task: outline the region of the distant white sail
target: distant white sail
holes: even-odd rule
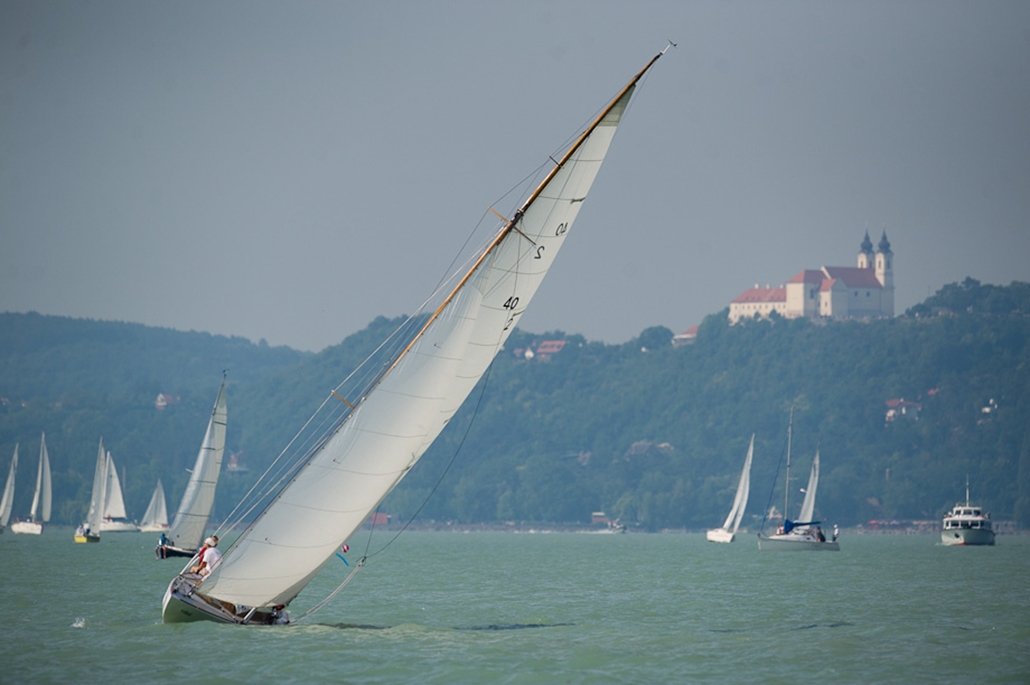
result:
[[[88,527],[93,534],[99,534],[104,515],[104,505],[106,498],[106,491],[108,480],[107,453],[105,451],[102,438],[101,437],[99,445],[93,485],[87,520]]]
[[[749,496],[750,474],[754,448],[754,433],[751,439],[744,466],[741,474],[732,508],[722,528],[732,533],[737,533],[744,514]]]
[[[814,520],[814,513],[815,501],[819,478],[819,465],[820,461],[818,449],[813,461],[807,486],[805,490],[805,494],[799,515],[798,522],[809,522]]]
[[[172,545],[181,549],[194,550],[199,549],[212,510],[224,452],[227,421],[227,409],[224,378],[215,401],[203,441],[195,462],[185,491],[167,537]]]
[[[13,506],[13,498],[18,457],[18,445],[16,444],[9,469],[9,473],[0,503],[0,529],[6,527],[10,519]]]
[[[140,526],[140,530],[144,532],[151,532],[164,530],[168,528],[168,517],[164,490],[160,479],[158,479],[153,495],[141,521]]]
[[[107,465],[107,483],[105,491],[104,510],[104,519],[125,519],[127,515],[126,511],[119,477],[112,456],[108,450],[106,457]]]
[[[52,508],[52,483],[48,452],[46,448],[45,437],[44,433],[41,438],[41,445],[39,473],[37,479],[37,492],[41,492],[41,520],[44,522],[49,522]],[[36,512],[35,497],[32,509],[32,517],[35,518]]]

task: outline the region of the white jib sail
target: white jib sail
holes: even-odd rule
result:
[[[16,444],[9,470],[9,473],[0,503],[0,527],[6,527],[10,519],[13,506],[13,496],[18,457],[18,445]]]
[[[123,519],[127,517],[120,481],[113,459],[109,451],[106,456],[107,466],[107,479],[103,512],[104,518],[117,519]]]
[[[602,162],[633,90],[629,86],[589,134],[579,140],[563,163],[524,208],[514,230],[505,227],[446,306],[437,310],[428,327],[296,476],[292,482],[227,551],[222,562],[200,588],[204,594],[242,606],[270,606],[291,602],[424,453],[482,376],[529,303],[563,243]]]
[[[87,522],[91,533],[95,535],[99,533],[104,514],[104,505],[106,497],[106,488],[108,480],[107,457],[101,437],[99,445],[89,511],[87,515]]]
[[[212,509],[224,452],[227,420],[227,409],[224,379],[217,395],[202,444],[199,451],[189,480],[168,535],[172,545],[183,549],[194,550],[200,548]]]
[[[41,496],[41,520],[44,522],[49,522],[52,508],[52,481],[48,453],[45,442],[45,433],[41,438],[40,467],[40,479],[42,483]],[[33,507],[33,518],[35,515],[35,504]]]
[[[145,531],[155,528],[165,528],[168,524],[168,518],[165,495],[162,484],[159,478],[154,492],[140,524],[140,528]]]
[[[734,533],[738,530],[745,511],[749,495],[750,472],[751,468],[754,446],[754,433],[751,439],[744,466],[741,474],[732,508],[726,520],[723,525],[723,529]]]
[[[814,520],[814,513],[815,501],[819,478],[819,452],[817,451],[813,461],[807,486],[805,491],[805,495],[799,515],[798,522],[808,522]]]

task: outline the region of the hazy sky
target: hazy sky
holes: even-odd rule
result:
[[[533,333],[557,329],[619,344],[656,324],[681,332],[755,283],[779,285],[804,268],[852,265],[867,227],[875,243],[885,225],[894,251],[898,314],[944,284],[970,276],[993,284],[1030,279],[1030,2],[733,2],[579,2],[54,2],[1,0],[0,5],[0,311],[30,311],[235,335],[317,351],[366,326],[376,316],[410,313],[434,287],[487,207],[538,167],[670,39],[677,41],[639,90],[565,248],[520,325]]]

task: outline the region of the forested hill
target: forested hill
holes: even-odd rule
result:
[[[970,280],[950,285],[897,319],[867,322],[753,321],[730,327],[723,311],[704,320],[694,343],[673,348],[669,330],[653,327],[625,345],[606,345],[559,332],[537,335],[516,331],[482,383],[436,443],[382,508],[404,521],[427,501],[419,518],[470,523],[505,521],[587,523],[598,509],[644,530],[718,526],[728,510],[751,433],[757,435],[749,512],[759,518],[767,503],[782,508],[783,457],[789,409],[795,406],[791,502],[798,502],[814,452],[820,450],[822,471],[816,514],[844,525],[891,519],[935,519],[963,495],[968,475],[973,498],[1000,519],[1030,524],[1030,285],[988,286]],[[363,331],[316,355],[254,345],[243,339],[55,317],[0,314],[0,473],[5,474],[15,442],[21,443],[16,516],[28,511],[40,431],[45,430],[54,470],[55,520],[72,524],[84,516],[98,439],[102,434],[125,477],[127,507],[139,517],[159,476],[171,502],[179,501],[225,367],[230,369],[228,452],[237,453],[239,468],[222,476],[215,513],[224,515],[333,387],[398,321],[379,318]],[[159,392],[179,400],[159,412],[154,405]],[[541,342],[565,341],[547,353]]]

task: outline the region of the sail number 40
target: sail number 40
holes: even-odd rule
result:
[[[505,302],[502,307],[510,312],[504,327],[503,330],[507,331],[512,325],[517,315],[515,310],[519,301],[518,296],[510,296]]]

